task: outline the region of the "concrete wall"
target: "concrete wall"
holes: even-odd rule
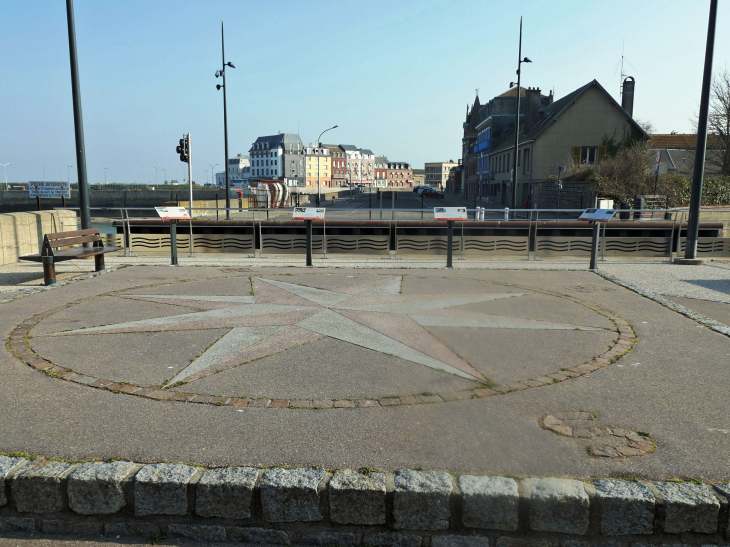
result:
[[[0,265],[9,264],[17,262],[19,256],[41,252],[44,234],[65,231],[71,231],[77,229],[75,211],[43,211],[26,213],[18,212],[6,214],[0,214]]]

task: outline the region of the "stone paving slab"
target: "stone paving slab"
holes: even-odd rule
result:
[[[660,305],[587,272],[471,270],[417,270],[418,275],[437,280],[445,290],[463,280],[478,280],[585,302],[614,318],[617,340],[613,355],[566,367],[556,366],[554,374],[515,379],[513,385],[477,386],[471,398],[426,393],[395,393],[401,404],[385,404],[376,398],[334,401],[330,409],[315,395],[281,404],[279,397],[252,398],[247,392],[225,397],[208,396],[205,404],[195,404],[196,393],[189,391],[191,402],[168,400],[172,394],[161,389],[131,393],[114,378],[63,379],[64,372],[31,351],[23,338],[33,330],[28,318],[50,319],[57,308],[107,293],[176,281],[246,277],[250,272],[219,268],[146,266],[123,269],[1,304],[0,331],[7,337],[17,332],[0,354],[0,397],[11,410],[0,425],[0,450],[73,458],[122,458],[134,461],[178,461],[239,465],[323,465],[329,467],[371,467],[386,470],[402,467],[529,475],[589,477],[623,476],[629,467],[633,476],[667,479],[681,476],[730,481],[725,465],[730,427],[725,407],[728,370],[715,356],[729,354],[728,339]],[[596,414],[598,425],[649,433],[657,447],[651,454],[627,459],[590,456],[588,439],[566,437],[541,428],[540,419],[550,413],[576,409]],[[319,357],[346,368],[351,361],[324,354]],[[341,283],[359,270],[338,269],[327,272],[343,276]],[[256,268],[255,276],[280,275],[281,270]],[[515,344],[514,353],[526,355],[531,344]],[[414,274],[409,269],[389,270],[389,276]],[[322,271],[300,269],[298,275],[322,274]],[[693,352],[690,359],[685,350],[690,338]],[[287,382],[285,372],[277,381]],[[585,285],[597,287],[585,293]]]

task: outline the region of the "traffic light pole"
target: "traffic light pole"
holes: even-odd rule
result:
[[[224,117],[224,137],[225,159],[225,163],[226,199],[226,219],[230,220],[231,216],[230,209],[230,182],[228,158],[229,158],[228,151],[227,115],[226,92],[226,87],[225,66],[226,68],[224,41],[224,36],[223,22],[221,23],[222,53],[223,69],[222,73],[223,83],[223,95]]]
[[[193,192],[192,169],[192,153],[191,134],[187,133],[188,165],[189,194],[189,213],[192,222],[193,214]],[[191,221],[190,226],[190,238],[189,242],[190,256],[193,257],[193,245],[194,247],[192,228],[192,223]]]

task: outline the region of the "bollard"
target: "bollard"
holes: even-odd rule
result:
[[[177,220],[170,220],[170,234],[171,256],[171,265],[178,265],[177,239],[176,236],[176,228]]]
[[[306,220],[306,266],[311,267],[312,265],[312,220]]]
[[[453,242],[453,226],[454,220],[447,220],[447,261],[446,268],[452,268]]]
[[[508,220],[509,218],[509,208],[504,208],[504,220]]]
[[[54,261],[54,256],[42,256],[42,260],[44,275],[44,285],[51,285],[56,283],[56,275]]]
[[[591,249],[591,255],[589,269],[595,270],[597,266],[597,259],[599,242],[600,222],[594,222],[593,227]]]

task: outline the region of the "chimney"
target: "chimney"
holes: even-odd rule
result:
[[[621,105],[623,109],[627,112],[629,116],[633,118],[633,111],[634,95],[635,81],[633,77],[629,76],[624,80],[623,85],[622,103]]]
[[[527,88],[525,95],[525,105],[523,126],[525,134],[526,134],[535,127],[539,119],[540,102],[541,90],[538,88]]]

